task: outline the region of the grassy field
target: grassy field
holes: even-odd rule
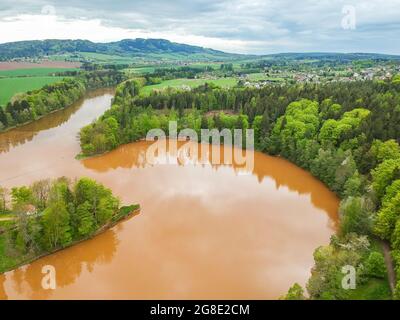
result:
[[[22,93],[33,90],[39,89],[45,85],[53,83],[59,81],[65,77],[39,76],[35,76],[37,77],[32,77],[0,78],[0,106],[6,105],[13,96],[18,93]]]
[[[372,300],[378,297],[382,300],[390,300],[392,299],[389,285],[387,281],[382,279],[370,279],[368,282],[359,286],[354,290],[349,290],[350,294],[349,299],[352,300]]]
[[[193,68],[201,68],[210,67],[214,70],[216,70],[220,69],[221,63],[219,62],[211,62],[207,63],[203,62],[198,62],[194,63],[190,63],[189,66]]]
[[[253,73],[248,75],[249,80],[254,81],[270,80],[271,81],[284,81],[284,79],[282,78],[276,78],[267,76],[265,73]]]
[[[235,86],[238,82],[236,78],[221,78],[219,79],[179,79],[169,80],[165,81],[160,84],[147,86],[142,89],[142,94],[148,94],[152,92],[150,91],[157,90],[161,90],[169,87],[176,88],[182,87],[184,86],[188,86],[192,88],[199,86],[206,83],[212,83],[221,87],[231,87]]]
[[[349,290],[349,299],[354,300],[366,300],[377,299],[378,296],[382,300],[388,300],[392,299],[391,292],[388,279],[387,280],[387,276],[385,279],[372,278],[365,283],[359,285],[353,290]],[[373,239],[371,242],[371,250],[379,252],[384,255],[383,249],[381,245],[377,240]]]
[[[154,72],[156,68],[157,67],[151,66],[144,66],[146,67],[142,67],[128,68],[123,70],[129,75],[142,75]]]
[[[53,75],[53,74],[62,72],[80,70],[76,68],[28,68],[30,69],[26,69],[4,70],[0,70],[0,78],[24,77],[32,77]]]
[[[104,63],[113,64],[111,63],[118,64],[129,64],[135,61],[134,60],[134,59],[130,57],[127,57],[115,55],[111,55],[99,53],[85,52],[80,52],[82,53],[78,54],[86,59],[89,59],[94,61],[98,63]]]

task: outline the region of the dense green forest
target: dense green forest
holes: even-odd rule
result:
[[[314,254],[315,265],[306,288],[311,299],[386,299],[391,297],[384,257],[382,253],[380,240],[390,243],[397,276],[400,276],[400,150],[398,138],[400,134],[400,90],[399,75],[387,81],[369,81],[346,83],[309,84],[269,86],[259,89],[245,88],[223,89],[209,85],[205,85],[189,91],[175,90],[155,92],[148,96],[137,95],[143,82],[136,80],[127,81],[119,86],[112,107],[97,121],[81,130],[80,138],[83,155],[92,155],[110,150],[121,144],[142,139],[150,128],[160,128],[167,130],[168,120],[177,120],[180,128],[190,127],[198,130],[202,128],[253,128],[255,132],[255,146],[259,150],[286,158],[309,171],[323,182],[342,199],[340,207],[340,231],[332,237],[330,245],[316,249]],[[342,265],[353,265],[357,271],[357,290],[344,290],[341,285]],[[296,284],[290,289],[286,299],[303,298],[303,289]],[[400,281],[394,293],[394,298],[400,298]]]
[[[7,104],[5,108],[0,107],[0,131],[12,127],[35,120],[42,116],[54,111],[62,109],[82,98],[86,91],[102,87],[114,86],[124,80],[124,75],[117,71],[101,70],[93,72],[84,72],[73,78],[66,78],[60,82],[47,85],[40,89],[17,95]]]
[[[15,58],[39,57],[69,53],[95,53],[125,56],[144,56],[147,54],[166,54],[195,55],[216,59],[231,58],[241,55],[230,54],[211,49],[171,42],[163,39],[139,39],[127,39],[119,41],[107,43],[97,43],[86,40],[43,40],[23,41],[0,44],[0,61]]]
[[[10,191],[11,197],[11,206],[6,205],[6,189],[0,187],[0,214],[7,214],[14,218],[7,221],[2,221],[0,228],[0,272],[10,270],[23,263],[42,255],[70,245],[93,235],[117,221],[139,207],[137,205],[119,208],[120,203],[118,199],[112,195],[111,191],[95,181],[87,178],[82,178],[73,182],[64,177],[52,181],[48,180],[37,181],[30,186],[15,187]]]

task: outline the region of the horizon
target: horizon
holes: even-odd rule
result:
[[[372,0],[367,2],[360,0],[343,0],[323,1],[305,0],[294,2],[287,0],[282,1],[268,0],[264,1],[224,0],[217,3],[210,0],[196,0],[189,3],[181,0],[167,3],[157,0],[115,1],[111,4],[100,2],[71,0],[67,5],[57,0],[25,0],[17,5],[12,0],[0,0],[0,29],[8,31],[0,34],[0,43],[35,40],[54,39],[76,39],[81,38],[100,43],[112,42],[122,39],[148,38],[163,39],[178,43],[183,43],[231,53],[260,55],[286,53],[328,52],[335,53],[374,53],[400,55],[400,46],[396,36],[399,32],[400,11],[399,0]]]
[[[129,311],[133,316],[168,318],[236,316],[240,318],[271,314],[266,301],[400,300],[400,87],[400,0],[113,0],[17,0],[0,0],[0,172],[0,300],[138,300]]]
[[[356,54],[381,55],[390,56],[400,56],[400,54],[391,53],[373,52],[360,52],[322,51],[290,51],[271,53],[262,54],[252,53],[238,53],[226,51],[221,50],[210,47],[205,47],[198,45],[193,45],[186,43],[172,41],[168,39],[160,38],[143,38],[140,37],[136,38],[124,38],[116,40],[110,41],[93,41],[89,39],[81,38],[67,39],[53,38],[41,39],[27,40],[23,40],[4,42],[0,42],[0,45],[13,43],[35,41],[47,41],[51,40],[62,41],[89,41],[93,43],[100,44],[106,44],[124,41],[127,40],[160,40],[169,41],[169,42],[183,45],[187,45],[196,47],[200,47],[204,49],[208,49],[218,51],[229,54],[233,54],[251,56],[258,56],[258,57],[275,55],[296,54],[343,54],[347,55]]]

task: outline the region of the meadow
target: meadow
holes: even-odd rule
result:
[[[27,68],[29,69],[24,69],[4,70],[0,70],[0,78],[26,77],[33,77],[42,76],[40,77],[52,75],[68,71],[72,71],[79,70],[78,68]]]
[[[15,94],[27,92],[33,90],[39,89],[45,85],[48,84],[54,83],[63,79],[65,77],[51,76],[36,76],[34,77],[18,77],[0,78],[0,106],[5,106]],[[17,69],[12,71],[18,71]]]
[[[284,80],[283,78],[279,77],[271,77],[267,75],[264,73],[252,73],[247,76],[250,81],[270,81],[283,82]]]
[[[236,85],[238,81],[236,78],[230,77],[225,78],[213,79],[180,79],[166,80],[159,84],[147,86],[143,88],[141,92],[146,95],[150,93],[154,90],[161,90],[169,87],[173,88],[177,88],[187,86],[193,88],[202,85],[206,83],[212,83],[218,86],[227,88],[232,87]]]
[[[130,57],[100,53],[86,52],[82,52],[81,51],[80,56],[88,60],[93,61],[96,63],[118,64],[129,64],[135,61],[132,57]]]

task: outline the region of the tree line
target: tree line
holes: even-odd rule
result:
[[[13,218],[12,223],[0,232],[0,239],[5,245],[0,247],[6,252],[1,252],[0,257],[4,259],[8,258],[13,264],[0,263],[0,271],[11,269],[21,262],[35,257],[47,252],[51,252],[57,249],[65,247],[75,242],[89,237],[105,226],[131,212],[136,206],[119,208],[120,203],[110,190],[95,181],[88,178],[82,178],[73,182],[64,177],[54,180],[44,180],[38,181],[29,186],[15,187],[10,190],[11,204],[5,202],[7,190],[3,188],[0,189],[0,214],[11,213]]]
[[[62,109],[69,106],[81,98],[87,90],[116,85],[124,80],[124,76],[121,72],[106,70],[94,72],[84,72],[73,78],[66,78],[59,82],[46,85],[40,89],[17,95],[12,98],[5,108],[0,107],[0,131],[32,121],[54,111]]]
[[[400,277],[400,182],[400,148],[398,143],[400,135],[400,90],[399,75],[391,80],[348,83],[311,84],[270,86],[261,89],[245,88],[223,89],[207,84],[189,91],[172,89],[153,93],[148,96],[138,95],[142,83],[134,80],[124,83],[119,87],[113,106],[97,121],[82,129],[80,136],[83,153],[89,155],[110,150],[121,144],[140,139],[152,128],[164,128],[170,119],[177,120],[181,128],[188,127],[195,128],[250,127],[254,129],[257,149],[273,155],[280,155],[309,171],[323,182],[342,199],[339,211],[341,223],[339,233],[332,237],[330,245],[317,249],[314,255],[315,265],[307,287],[310,297],[316,299],[339,299],[352,298],[355,293],[343,289],[341,285],[343,263],[352,265],[357,269],[359,290],[357,294],[375,298],[384,298],[390,296],[384,260],[376,236],[390,242],[398,276]],[[303,292],[296,284],[288,294],[289,298]],[[400,282],[397,283],[395,298],[400,298]]]
[[[303,99],[289,104],[284,115],[278,119],[269,136],[264,139],[263,146],[269,154],[282,156],[311,172],[342,198],[339,210],[340,224],[338,234],[332,237],[329,245],[317,249],[314,254],[315,264],[306,287],[311,299],[347,299],[356,298],[353,292],[342,287],[342,266],[349,265],[356,269],[358,293],[371,299],[378,299],[390,297],[384,258],[375,239],[377,225],[380,218],[378,213],[381,203],[378,194],[380,187],[385,189],[391,184],[386,181],[378,187],[374,173],[382,156],[389,147],[399,148],[398,142],[391,140],[383,141],[375,139],[370,147],[368,143],[371,127],[371,111],[364,108],[356,108],[336,116],[342,106],[324,103],[320,105],[315,101]],[[327,111],[332,112],[333,118],[325,118]],[[294,286],[288,296],[292,299]],[[399,286],[396,290],[396,298],[400,293]],[[374,291],[370,291],[371,286]]]
[[[284,113],[289,104],[300,99],[306,99],[318,102],[323,120],[331,118],[330,125],[345,113],[360,108],[370,111],[369,124],[366,133],[365,149],[369,149],[374,139],[386,140],[397,139],[400,135],[400,84],[394,77],[393,81],[379,82],[370,81],[350,83],[279,85],[268,86],[261,89],[245,88],[221,89],[209,83],[189,91],[170,89],[160,92],[156,91],[146,97],[138,94],[141,86],[145,84],[144,80],[131,80],[121,85],[120,91],[116,96],[113,106],[96,124],[98,130],[92,130],[85,140],[92,140],[90,136],[104,133],[105,137],[116,141],[108,146],[107,150],[120,144],[131,141],[128,127],[140,108],[145,109],[149,108],[157,110],[175,109],[180,117],[185,114],[185,110],[196,109],[204,113],[217,110],[239,114],[247,116],[250,126],[256,130],[256,145],[261,150],[265,151],[265,137],[270,135],[272,128],[276,122]],[[359,171],[365,174],[371,169],[365,160]],[[106,122],[115,124],[115,130],[110,130]],[[351,125],[345,122],[350,120],[345,119],[339,125],[346,126]],[[109,137],[106,131],[111,132],[114,137]],[[136,87],[131,93],[130,86]]]

